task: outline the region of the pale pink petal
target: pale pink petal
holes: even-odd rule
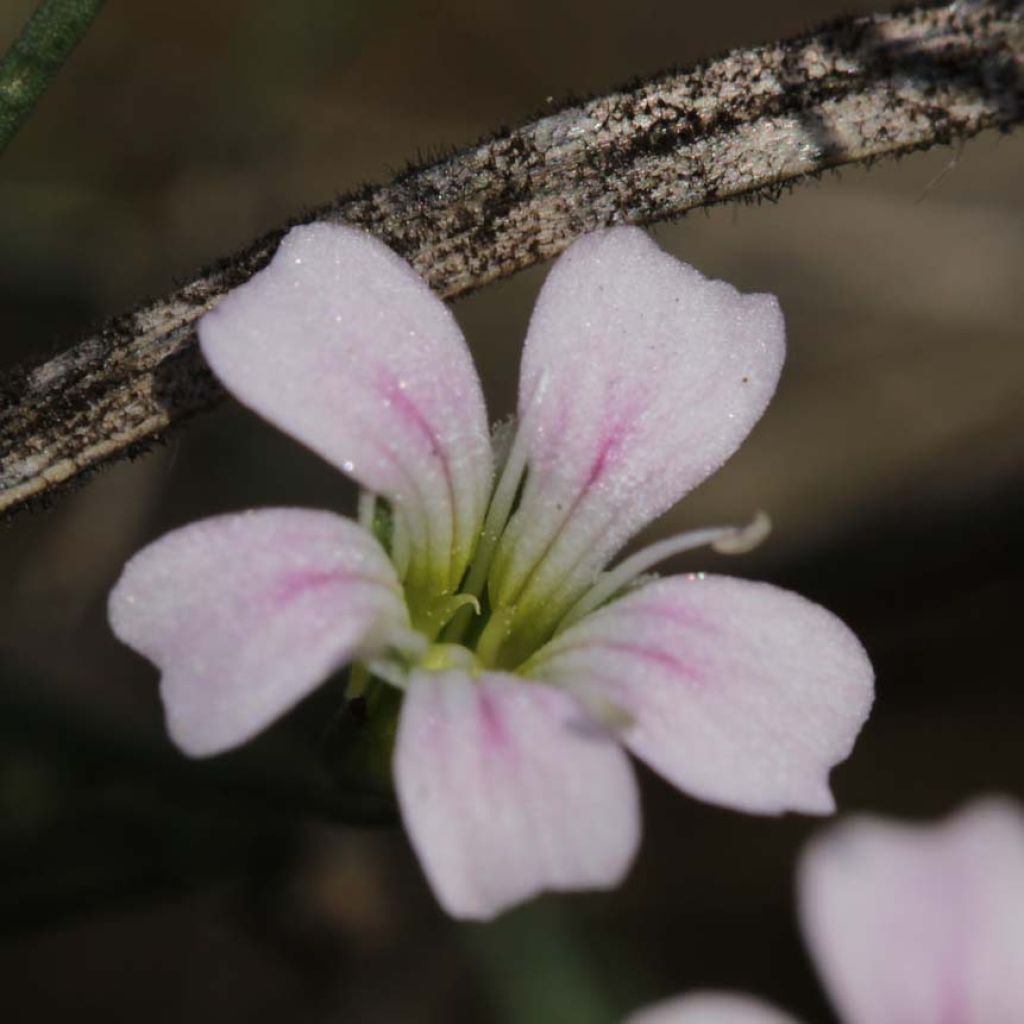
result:
[[[979,800],[946,822],[933,826],[912,826],[866,817],[845,822],[812,843],[800,864],[799,879],[801,917],[806,939],[835,1005],[846,1024],[1009,1024],[1024,1020],[1024,812],[1009,800]]]
[[[401,713],[394,760],[395,782],[404,821],[415,850],[442,906],[455,917],[485,919],[543,890],[609,889],[620,881],[633,859],[640,833],[637,789],[627,757],[614,741],[588,726],[575,701],[557,690],[503,674],[470,675],[456,671],[414,673],[410,681]]]
[[[749,812],[776,813],[788,810],[827,814],[834,806],[828,783],[829,770],[847,756],[872,704],[873,674],[865,653],[854,635],[831,613],[797,595],[766,584],[700,574],[666,578],[642,586],[589,615],[554,638],[526,667],[529,675],[565,686],[601,713],[602,707],[624,710],[634,721],[623,728],[623,741],[637,755],[676,786],[700,798]]]
[[[782,1012],[762,1001],[746,995],[736,993],[707,991],[691,993],[644,1008],[630,1015],[624,1024],[798,1024],[796,1018]]]
[[[519,399],[520,429],[525,432],[528,470],[522,500],[498,551],[491,579],[491,598],[498,604],[536,605],[545,618],[562,612],[624,542],[719,467],[737,448],[763,412],[774,391],[784,357],[784,325],[777,301],[770,295],[742,295],[726,282],[710,280],[661,250],[640,229],[620,227],[585,236],[568,249],[551,270],[535,307],[525,344]]]
[[[400,508],[414,543],[412,573],[428,571],[434,589],[454,586],[460,579],[475,541],[490,487],[491,457],[486,413],[479,382],[461,333],[450,312],[406,262],[373,237],[349,228],[321,223],[295,228],[286,235],[270,265],[229,295],[198,325],[202,351],[216,374],[235,397]]]
[[[170,735],[187,754],[202,756],[218,753],[245,742],[303,698],[360,650],[384,643],[395,629],[407,627],[407,618],[395,572],[377,541],[352,522],[328,512],[291,509],[269,509],[207,519],[169,533],[131,558],[109,598],[109,617],[116,636],[158,666]]]

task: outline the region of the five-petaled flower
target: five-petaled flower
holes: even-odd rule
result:
[[[851,819],[812,842],[798,869],[799,907],[805,938],[843,1024],[1017,1024],[1024,1019],[1024,815],[1014,802],[987,797],[968,806],[949,820],[932,826],[914,826],[866,817]],[[794,1018],[751,997],[734,993],[704,992],[671,999],[631,1015],[626,1024],[799,1024]]]
[[[848,754],[873,698],[871,665],[851,632],[821,607],[772,586],[700,574],[650,580],[653,563],[700,543],[737,544],[742,532],[712,529],[662,542],[607,569],[624,542],[716,469],[741,444],[774,393],[784,354],[784,325],[774,297],[741,294],[664,254],[637,228],[614,228],[579,239],[554,265],[537,302],[526,338],[515,428],[489,435],[481,388],[462,335],[448,309],[406,263],[370,235],[320,223],[289,232],[269,266],[223,300],[199,325],[202,352],[228,392],[354,478],[363,489],[359,524],[326,511],[277,509],[222,516],[177,529],[132,558],[111,597],[110,617],[117,636],[160,666],[170,734],[192,756],[212,755],[247,741],[347,662],[404,690],[393,760],[394,782],[407,831],[441,903],[454,915],[485,918],[544,889],[605,888],[618,882],[633,858],[640,831],[637,789],[623,745],[680,788],[698,797],[750,812],[831,812],[828,771]]]

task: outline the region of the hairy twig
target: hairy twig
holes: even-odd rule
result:
[[[686,71],[670,73],[560,111],[380,186],[347,196],[302,218],[341,221],[365,228],[407,257],[442,296],[450,299],[551,256],[583,232],[618,222],[648,223],[731,198],[775,197],[784,186],[832,167],[906,153],[1021,121],[1024,104],[1024,0],[973,0],[842,21],[802,38],[733,53]],[[277,231],[194,278],[172,295],[109,321],[102,331],[36,369],[9,376],[0,414],[0,512],[10,511],[107,461],[137,451],[178,422],[216,402],[222,395],[197,350],[194,323],[226,293],[265,265],[283,232]]]
[[[29,20],[0,63],[0,153],[4,149],[87,30],[103,5],[104,0],[44,0]]]

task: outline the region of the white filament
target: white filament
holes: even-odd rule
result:
[[[655,543],[630,556],[614,568],[600,575],[597,581],[569,610],[559,624],[559,631],[568,627],[601,605],[639,576],[669,557],[704,546],[711,546],[715,551],[725,554],[739,554],[749,551],[762,542],[771,530],[770,517],[760,510],[750,523],[742,527],[713,527],[684,533]]]

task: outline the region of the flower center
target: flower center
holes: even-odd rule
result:
[[[473,651],[461,644],[441,642],[431,645],[419,661],[419,666],[425,670],[440,671],[456,669],[472,672],[479,671],[482,666]]]
[[[414,579],[407,572],[409,555],[400,513],[365,493],[360,499],[359,520],[387,549],[402,581],[413,628],[427,643],[426,650],[407,650],[403,660],[426,669],[518,670],[553,636],[636,584],[638,579],[664,559],[698,547],[710,546],[721,553],[741,553],[759,544],[771,528],[767,516],[760,512],[747,527],[716,527],[685,533],[650,545],[610,569],[598,573],[582,590],[567,594],[521,587],[511,593],[494,584],[495,557],[516,507],[527,470],[525,432],[515,431],[491,494],[491,500],[466,571],[456,593],[439,587],[437,581]],[[544,555],[528,576],[538,573]]]

